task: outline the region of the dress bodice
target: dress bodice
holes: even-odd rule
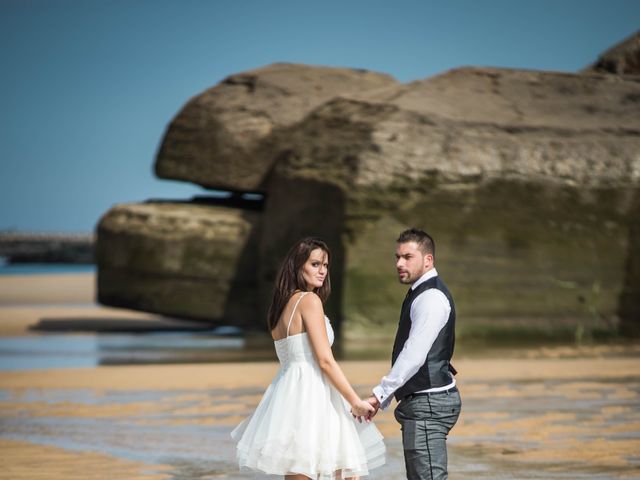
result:
[[[298,334],[293,335],[274,341],[277,357],[282,365],[292,362],[316,362],[311,344],[309,340],[307,332],[303,332]],[[330,322],[327,316],[325,316],[325,325],[330,345],[333,345],[335,335]]]

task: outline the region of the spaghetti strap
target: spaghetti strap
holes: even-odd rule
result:
[[[294,316],[296,308],[301,300],[308,292],[302,292],[299,298],[296,302],[295,304],[288,323],[286,334],[287,338],[289,336],[289,332],[290,326]]]

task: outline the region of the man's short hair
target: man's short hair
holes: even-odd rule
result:
[[[402,232],[399,236],[396,242],[399,243],[415,242],[418,246],[419,250],[424,254],[430,253],[435,259],[435,243],[433,239],[429,234],[422,230],[414,228],[410,228]]]

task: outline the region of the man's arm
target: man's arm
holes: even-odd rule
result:
[[[424,363],[431,348],[437,336],[448,320],[451,309],[449,302],[444,294],[436,289],[429,289],[417,297],[412,304],[410,313],[411,327],[408,339],[390,371],[373,390],[373,395],[367,400],[376,408],[375,401],[379,402],[378,407],[383,409],[387,408],[393,397],[393,393],[407,382],[419,369]]]

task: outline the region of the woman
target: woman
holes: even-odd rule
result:
[[[237,455],[240,467],[269,474],[284,475],[286,479],[352,479],[368,474],[368,470],[383,464],[385,449],[381,434],[371,422],[357,423],[352,416],[366,417],[373,411],[373,407],[357,395],[334,358],[331,349],[334,338],[333,330],[323,310],[323,304],[330,292],[329,264],[330,252],[325,243],[315,238],[306,238],[293,245],[279,271],[268,316],[268,323],[280,364],[278,373],[264,394],[253,415],[240,424],[231,434],[237,442]]]

